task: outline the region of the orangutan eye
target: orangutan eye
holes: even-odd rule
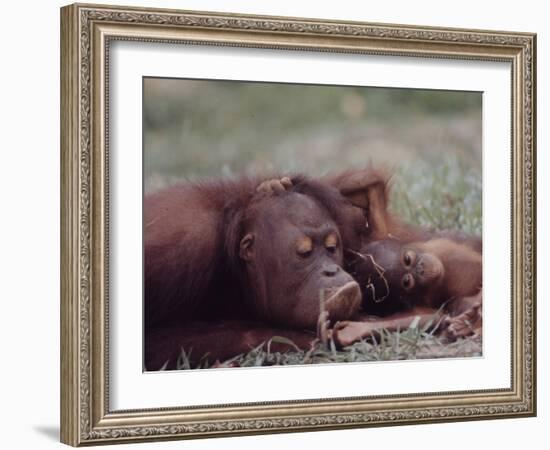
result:
[[[410,274],[405,274],[402,279],[402,285],[405,290],[407,290],[411,289],[414,285],[414,277]]]
[[[414,256],[415,256],[413,252],[410,250],[409,250],[405,252],[403,256],[403,262],[405,266],[410,266],[413,262]]]
[[[313,243],[310,237],[304,236],[298,240],[296,246],[296,250],[299,255],[303,257],[308,257],[312,254],[313,250]]]
[[[333,253],[337,250],[338,246],[338,238],[336,234],[332,233],[325,238],[325,246],[327,250],[331,253]]]

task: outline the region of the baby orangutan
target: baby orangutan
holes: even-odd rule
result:
[[[447,338],[451,339],[479,333],[481,329],[482,277],[482,256],[477,245],[471,245],[478,240],[473,237],[471,242],[458,242],[450,238],[435,236],[430,240],[408,243],[404,243],[396,239],[379,240],[364,246],[356,256],[351,272],[361,287],[363,300],[363,313],[357,322],[348,321],[335,324],[331,334],[340,345],[347,345],[382,328],[392,330],[407,328],[415,320],[420,320],[420,325],[439,322],[439,329]]]
[[[365,246],[360,256],[360,261],[355,271],[364,289],[365,308],[368,313],[370,303],[379,304],[388,299],[390,303],[411,306],[424,306],[437,309],[446,302],[474,295],[482,288],[482,255],[469,247],[445,238],[436,238],[423,242],[416,242],[405,244],[393,239],[377,241]],[[378,278],[372,277],[372,265]],[[371,277],[371,283],[367,280]],[[362,278],[366,278],[362,284]]]

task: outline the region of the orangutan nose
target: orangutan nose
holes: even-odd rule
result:
[[[340,268],[338,265],[334,264],[328,264],[323,267],[322,271],[322,275],[329,277],[333,277],[334,276],[339,272]]]
[[[424,265],[423,261],[419,261],[417,265],[416,271],[419,276],[423,276],[424,274]]]

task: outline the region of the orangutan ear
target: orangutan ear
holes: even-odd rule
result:
[[[244,236],[240,242],[239,254],[242,259],[246,261],[251,261],[254,257],[254,245],[255,237],[253,233],[249,233]]]

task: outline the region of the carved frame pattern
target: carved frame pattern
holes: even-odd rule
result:
[[[314,430],[348,427],[529,416],[536,413],[535,267],[536,253],[535,78],[536,36],[532,34],[357,23],[339,23],[330,21],[84,5],[73,5],[62,8],[62,310],[62,408],[61,427],[62,441],[72,445],[95,444],[166,438],[184,438]],[[106,256],[109,250],[105,230],[108,225],[108,145],[108,113],[101,102],[107,94],[106,72],[109,44],[114,39],[122,39],[284,49],[507,61],[512,62],[513,82],[512,154],[513,160],[513,298],[512,389],[506,390],[411,395],[394,397],[299,401],[232,406],[231,411],[222,405],[200,408],[180,408],[172,410],[113,412],[108,409],[108,336],[106,325],[108,317]],[[292,407],[292,412],[284,412],[285,406]],[[355,402],[355,410],[348,409]]]

